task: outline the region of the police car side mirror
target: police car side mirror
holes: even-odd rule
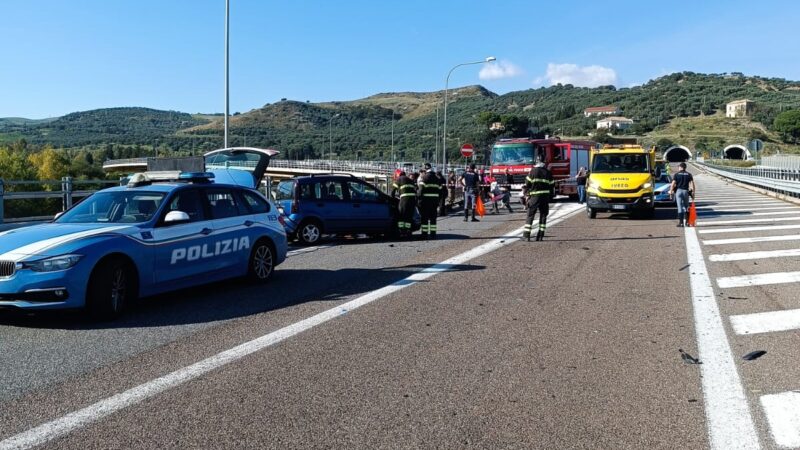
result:
[[[57,215],[56,213],[53,220],[56,220],[64,214],[63,210],[62,212],[58,212]]]
[[[171,211],[164,217],[164,223],[168,225],[186,222],[188,222],[191,220],[189,215],[182,211]]]

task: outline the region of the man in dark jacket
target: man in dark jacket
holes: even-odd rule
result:
[[[526,178],[523,191],[528,196],[527,205],[527,215],[526,224],[524,228],[523,238],[530,240],[532,225],[536,212],[539,211],[539,226],[535,241],[539,241],[543,240],[546,227],[546,220],[549,213],[549,202],[554,190],[554,181],[551,173],[539,159]]]
[[[477,195],[479,195],[480,183],[479,175],[475,170],[475,164],[470,164],[469,169],[461,175],[460,182],[464,189],[464,221],[468,221],[471,211],[471,219],[474,223],[479,221],[475,216],[476,212],[475,210]]]
[[[418,179],[418,196],[420,200],[420,212],[422,221],[421,228],[423,238],[435,238],[437,231],[437,212],[441,190],[441,185],[438,178],[431,168],[431,164],[427,163],[423,166],[425,171]]]
[[[435,173],[438,181],[440,185],[440,193],[438,209],[438,216],[446,216],[447,214],[446,201],[448,192],[447,187],[447,183],[441,169],[437,169]]]

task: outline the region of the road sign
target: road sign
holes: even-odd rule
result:
[[[467,157],[467,158],[473,156],[474,150],[474,148],[472,144],[464,144],[461,148],[461,152],[462,156]]]
[[[755,151],[757,152],[762,151],[764,146],[764,142],[762,140],[758,139],[754,139],[750,141],[748,146],[751,151]]]

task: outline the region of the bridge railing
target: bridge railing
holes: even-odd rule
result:
[[[5,201],[15,200],[34,199],[59,198],[62,200],[61,211],[65,211],[73,205],[75,199],[86,197],[103,188],[120,184],[120,180],[75,180],[71,177],[64,177],[60,180],[6,180],[0,179],[0,223],[7,222],[42,220],[50,219],[53,215],[41,216],[34,216],[11,218],[5,218]],[[55,188],[46,189],[51,186]]]
[[[747,168],[727,166],[698,162],[697,164],[711,172],[729,179],[757,187],[794,197],[800,197],[800,167],[794,168],[778,168],[774,167],[758,166]]]

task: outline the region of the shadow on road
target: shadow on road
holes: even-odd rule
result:
[[[225,281],[142,299],[131,306],[122,318],[108,322],[90,322],[81,311],[62,311],[27,313],[0,310],[0,325],[48,329],[91,330],[173,326],[229,320],[275,310],[313,301],[337,301],[367,293],[404,279],[433,265],[415,265],[378,269],[349,268],[334,270],[310,269],[277,269],[268,284],[255,285],[241,279]],[[484,266],[464,264],[450,267],[448,272],[483,270]]]

